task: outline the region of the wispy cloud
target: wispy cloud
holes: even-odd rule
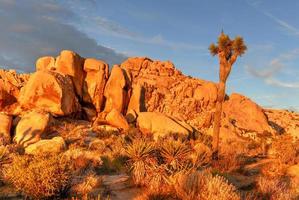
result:
[[[253,7],[257,10],[262,13],[266,16],[268,17],[276,23],[288,33],[294,35],[299,36],[299,28],[298,28],[294,26],[288,22],[284,20],[277,17],[266,10],[262,9],[261,9],[260,5],[262,4],[262,0],[246,0],[245,2],[249,5]]]
[[[263,12],[264,14],[270,18],[275,22],[281,26],[285,30],[289,33],[294,35],[299,36],[299,29],[297,28],[285,21],[276,17],[270,13],[268,12]]]
[[[299,48],[286,53],[282,54],[269,62],[268,66],[267,66],[261,70],[257,70],[257,69],[250,66],[249,65],[245,66],[246,71],[253,76],[259,78],[263,79],[265,82],[267,84],[280,87],[291,88],[299,88],[299,82],[295,82],[290,83],[278,80],[275,76],[279,72],[286,67],[285,62],[291,61],[299,56]]]
[[[76,28],[76,27],[67,22],[73,22],[77,19],[77,15],[67,7],[60,5],[57,1],[51,0],[40,1],[38,0],[29,0],[23,3],[16,3],[15,1],[7,0],[0,0],[0,22],[1,26],[6,28],[1,29],[0,40],[0,66],[4,67],[14,68],[19,70],[30,71],[34,70],[35,61],[37,57],[45,55],[56,55],[63,49],[70,49],[75,51],[84,56],[89,56],[104,60],[111,64],[120,63],[127,57],[125,56],[116,52],[116,51],[98,44],[95,40]]]
[[[86,15],[82,15],[82,20],[89,23],[93,23],[93,26],[97,26],[97,28],[92,30],[95,31],[101,34],[108,34],[111,36],[122,38],[141,43],[162,46],[167,47],[174,50],[205,50],[206,52],[206,48],[202,47],[203,46],[183,42],[171,41],[167,39],[159,33],[155,35],[150,37],[146,36],[143,35],[134,31],[132,31],[128,28],[115,21],[99,16],[93,17],[95,18],[90,18],[90,16]],[[93,22],[90,21],[93,20]]]
[[[294,88],[298,89],[299,87],[299,82],[294,82],[290,83],[286,82],[283,82],[272,77],[273,78],[266,79],[265,82],[270,85],[281,87],[290,88]]]

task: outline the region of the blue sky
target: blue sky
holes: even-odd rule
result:
[[[111,63],[120,62],[126,56],[146,56],[153,59],[170,60],[185,74],[200,78],[214,81],[218,80],[218,59],[209,55],[208,48],[211,42],[215,42],[222,29],[233,38],[238,35],[243,36],[248,48],[246,54],[239,58],[234,66],[228,82],[228,93],[237,92],[245,95],[264,106],[299,110],[299,0],[225,0],[152,0],[148,1],[136,0],[87,0],[83,1],[75,0],[67,0],[61,1],[47,0],[42,2],[37,0],[27,0],[25,5],[16,4],[11,0],[0,0],[0,23],[15,26],[8,29],[6,37],[0,36],[0,42],[5,42],[5,48],[0,48],[0,65],[27,71],[33,69],[35,58],[44,54],[54,54],[63,48],[71,48],[85,56],[93,56],[106,59]]]

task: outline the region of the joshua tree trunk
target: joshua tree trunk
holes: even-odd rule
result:
[[[219,141],[220,129],[221,123],[222,105],[224,100],[225,92],[225,82],[220,82],[218,85],[217,100],[216,105],[216,109],[214,115],[213,135],[213,145],[212,143],[213,149],[213,159],[218,159]]]
[[[219,68],[220,66],[219,75],[219,81],[217,95],[217,99],[213,123],[213,136],[212,149],[213,147],[212,159],[218,160],[219,144],[219,139],[221,123],[222,105],[225,99],[225,95],[226,81],[231,71],[232,66],[236,60],[238,56],[241,56],[247,49],[242,37],[238,36],[233,40],[230,39],[228,35],[227,35],[222,31],[218,39],[217,46],[213,42],[210,46],[209,49],[212,56],[218,55],[219,61]]]
[[[214,115],[213,134],[213,140],[212,144],[213,150],[213,154],[212,156],[214,160],[218,160],[219,143],[219,139],[221,123],[222,107],[225,97],[226,82],[227,78],[229,75],[231,70],[231,66],[232,66],[230,62],[227,62],[226,58],[221,53],[219,54],[220,64],[219,82],[218,84],[217,99],[216,106]]]

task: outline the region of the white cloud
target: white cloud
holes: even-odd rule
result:
[[[179,42],[171,41],[167,39],[160,34],[159,33],[151,37],[142,35],[142,34],[132,31],[128,28],[122,25],[115,21],[99,16],[98,16],[91,18],[90,16],[86,15],[81,15],[81,19],[85,24],[89,23],[90,25],[94,27],[92,31],[99,32],[97,33],[104,34],[102,33],[107,34],[110,36],[118,37],[145,44],[148,44],[162,46],[175,50],[207,50],[201,46],[193,44],[191,44],[183,42]]]
[[[283,28],[289,33],[293,34],[294,35],[299,36],[299,29],[293,26],[287,22],[276,17],[270,13],[268,12],[264,12],[265,15],[269,17],[273,20]]]
[[[35,0],[30,0],[23,2],[14,3],[13,1],[4,0],[0,0],[0,23],[2,27],[0,37],[0,66],[2,66],[27,71],[34,71],[35,60],[39,57],[45,55],[57,55],[62,49],[70,49],[75,51],[85,57],[94,57],[100,59],[102,59],[111,64],[119,63],[127,57],[111,49],[98,44],[95,40],[87,36],[84,32],[80,31],[70,23],[75,21],[73,20],[77,20],[77,15],[68,8],[61,6],[56,0],[47,0],[43,1]]]
[[[264,79],[265,83],[275,86],[289,88],[299,88],[299,83],[290,83],[281,81],[276,78],[274,76],[287,66],[283,63],[293,60],[299,56],[299,48],[286,53],[282,54],[276,58],[271,60],[266,68],[261,69],[263,70],[258,70],[248,65],[244,67],[248,73],[255,77],[259,78]]]
[[[291,82],[293,83],[283,82],[281,81],[271,77],[271,78],[265,80],[265,81],[267,84],[280,87],[291,88],[299,89],[299,82]]]

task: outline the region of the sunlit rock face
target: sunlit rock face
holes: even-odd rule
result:
[[[125,67],[131,71],[132,75],[132,82],[133,88],[139,85],[144,89],[143,94],[139,95],[144,97],[145,104],[145,108],[147,111],[163,113],[172,117],[186,122],[199,130],[208,129],[212,128],[213,117],[217,96],[217,84],[212,82],[193,78],[182,74],[170,61],[163,62],[159,61],[154,61],[148,58],[143,57],[143,58],[138,57],[136,58],[130,58],[121,64],[121,67]],[[227,121],[230,123],[234,123],[234,125],[240,133],[253,131],[261,133],[268,132],[272,132],[266,117],[261,107],[256,104],[249,99],[240,95],[234,94],[225,101],[223,110],[224,114],[222,126],[225,126]],[[229,119],[235,119],[230,121]]]
[[[39,109],[53,114],[57,116],[64,116],[79,111],[80,107],[77,98],[74,93],[74,89],[70,77],[51,71],[37,71],[32,75],[26,84],[21,90],[18,100],[22,108],[25,110]]]
[[[145,132],[155,133],[156,137],[163,132],[175,132],[187,135],[195,130],[205,133],[212,133],[212,128],[218,87],[216,83],[190,77],[183,74],[169,61],[155,61],[145,57],[130,58],[119,65],[114,65],[109,72],[109,67],[106,62],[93,58],[84,58],[71,50],[63,50],[58,57],[45,56],[36,60],[36,72],[26,75],[20,75],[13,71],[0,70],[0,111],[12,116],[22,116],[33,110],[49,114],[55,117],[66,117],[87,120],[99,125],[110,125],[122,130],[128,130],[130,126],[138,127]],[[236,133],[240,135],[255,133],[261,134],[272,133],[274,129],[269,126],[267,117],[262,108],[244,96],[237,94],[232,94],[231,96],[227,96],[223,106],[222,129],[229,134]]]

